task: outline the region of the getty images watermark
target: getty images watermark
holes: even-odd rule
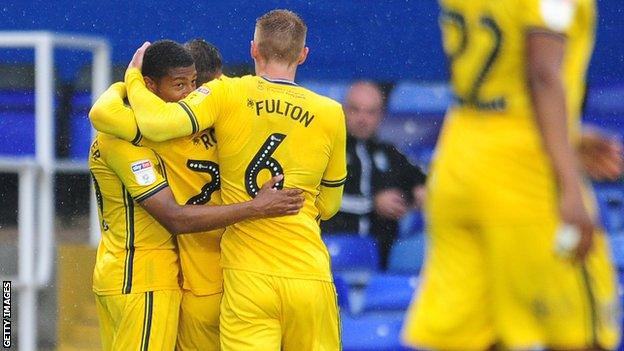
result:
[[[2,288],[3,293],[2,296],[2,303],[3,335],[3,340],[2,344],[4,348],[11,348],[11,281],[3,281]]]

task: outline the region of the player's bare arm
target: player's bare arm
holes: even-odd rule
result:
[[[565,37],[552,33],[537,31],[528,34],[526,39],[527,55],[527,79],[533,103],[535,116],[545,149],[550,159],[559,187],[559,211],[563,222],[577,227],[581,234],[581,238],[576,250],[576,259],[583,259],[591,248],[594,225],[584,205],[581,190],[581,177],[575,152],[570,143],[567,124],[566,98],[562,79],[561,68],[566,45]]]
[[[257,197],[252,200],[238,204],[215,206],[193,205],[178,205],[169,186],[139,204],[172,234],[190,233],[207,231],[228,226],[244,220],[260,218],[265,218],[297,214],[303,205],[302,191],[298,189],[288,189],[278,190],[274,188],[275,184],[282,180],[283,174],[272,178],[263,185]]]

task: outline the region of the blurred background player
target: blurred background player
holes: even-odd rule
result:
[[[176,203],[191,205],[204,205],[219,188],[218,165],[204,159],[211,154],[206,150],[212,147],[209,130],[184,140],[176,140],[163,144],[153,143],[152,148],[138,147],[109,135],[98,134],[92,153],[92,171],[97,185],[99,202],[102,213],[104,230],[124,226],[126,232],[114,234],[126,243],[124,293],[132,296],[98,298],[104,349],[133,349],[139,341],[146,350],[150,344],[157,349],[172,349],[177,336],[179,349],[219,349],[218,312],[222,286],[222,277],[219,265],[219,242],[222,230],[179,236],[178,241],[184,276],[180,332],[177,323],[180,304],[177,255],[171,236],[165,229],[172,233],[204,231],[222,227],[235,221],[259,217],[296,213],[301,201],[296,190],[281,192],[271,189],[278,179],[274,179],[263,188],[263,194],[251,202],[229,206],[180,206]],[[147,87],[167,101],[178,101],[194,89],[195,70],[192,57],[181,45],[171,41],[158,41],[146,52],[143,70]],[[115,113],[115,118],[134,122],[132,111],[122,103],[125,91],[122,83],[116,83],[99,98],[90,113],[98,119],[105,119],[107,114]],[[135,294],[142,292],[144,281],[155,280],[154,275],[169,280],[165,287],[157,280],[145,297],[145,314],[138,303],[128,303],[128,310],[116,305],[130,298],[139,299]],[[94,279],[97,293],[102,293],[100,281],[116,284],[105,273],[111,264],[104,253],[99,255]],[[122,202],[115,194],[122,194],[124,185],[130,191],[138,193],[135,198],[145,210],[135,208],[130,194],[123,199],[126,216],[118,218]],[[145,244],[145,234],[155,230],[154,236],[161,242]],[[100,248],[108,254],[118,251],[105,240]],[[170,289],[175,296],[164,302],[160,290]],[[220,204],[217,193],[210,205]],[[108,205],[109,199],[118,201],[117,207]],[[135,324],[138,320],[145,321],[140,330]],[[135,334],[142,331],[140,339]]]
[[[346,135],[343,112],[339,103],[299,87],[294,81],[297,67],[305,61],[309,49],[305,46],[306,26],[296,14],[287,10],[274,10],[258,18],[251,50],[258,76],[246,76],[239,79],[215,80],[201,87],[177,104],[166,103],[146,89],[139,70],[146,43],[135,54],[126,75],[129,99],[134,109],[138,126],[147,138],[164,140],[190,134],[197,130],[215,126],[222,180],[222,196],[225,203],[256,197],[259,180],[270,175],[284,174],[284,182],[277,187],[293,187],[304,190],[305,204],[299,215],[287,218],[243,222],[227,228],[221,243],[224,272],[224,292],[221,308],[221,345],[223,350],[281,349],[285,350],[340,349],[340,341],[335,287],[332,282],[328,252],[320,237],[319,219],[326,220],[337,212],[346,175],[345,151]]]
[[[444,47],[451,64],[451,78],[457,102],[448,112],[429,180],[429,189],[426,208],[429,227],[429,251],[419,294],[409,313],[403,334],[410,345],[441,350],[486,350],[497,342],[512,350],[594,350],[615,348],[619,341],[619,309],[614,274],[603,232],[595,230],[593,204],[588,198],[573,145],[579,141],[579,118],[585,87],[585,75],[594,43],[595,5],[591,0],[572,1],[542,0],[471,1],[441,0],[441,18]]]
[[[217,47],[201,38],[197,38],[185,43],[185,47],[189,50],[194,60],[197,72],[196,85],[198,87],[214,79],[221,77],[223,62],[221,54]]]
[[[347,178],[340,211],[331,219],[321,225],[324,234],[339,233],[356,233],[362,236],[372,235],[377,240],[382,268],[386,267],[389,251],[398,233],[398,221],[412,208],[419,207],[424,188],[425,174],[417,167],[412,165],[393,145],[377,140],[376,135],[384,114],[384,99],[381,91],[377,85],[369,81],[358,81],[353,83],[347,93],[344,104],[344,108],[347,126]]]

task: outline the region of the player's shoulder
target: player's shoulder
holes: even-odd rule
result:
[[[227,85],[234,85],[247,84],[252,80],[254,76],[248,75],[247,75],[240,77],[234,77],[223,75],[220,76],[220,77],[212,81],[216,84]]]
[[[305,96],[309,103],[320,118],[330,125],[334,125],[334,123],[344,123],[344,114],[342,106],[339,102],[326,96],[317,93],[304,87],[299,87]]]
[[[93,145],[98,148],[101,155],[106,159],[110,157],[134,157],[151,156],[154,152],[147,147],[135,145],[127,141],[109,134],[98,132],[94,140]]]
[[[331,98],[317,93],[311,90],[304,87],[300,87],[305,93],[308,98],[314,101],[317,106],[322,108],[338,110],[342,110],[342,106],[341,103]]]
[[[542,27],[550,31],[566,33],[573,23],[588,16],[578,16],[578,13],[591,13],[595,11],[595,0],[506,0],[507,3],[518,4],[522,6],[516,11],[518,16],[525,18],[531,24],[535,26]]]

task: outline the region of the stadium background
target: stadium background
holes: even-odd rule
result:
[[[252,69],[248,51],[255,18],[273,8],[289,8],[299,13],[308,24],[309,59],[299,72],[298,82],[340,100],[353,79],[366,78],[379,81],[388,95],[388,109],[381,135],[395,143],[415,161],[426,167],[449,96],[444,84],[447,74],[437,22],[438,7],[434,0],[391,1],[241,1],[135,1],[79,2],[66,0],[50,1],[11,1],[0,3],[0,31],[24,31],[39,30],[102,36],[111,42],[113,63],[120,68],[113,71],[117,79],[136,48],[145,40],[168,38],[180,41],[201,37],[220,47],[228,72],[243,73]],[[377,272],[373,244],[365,239],[337,238],[328,243],[342,292],[344,349],[362,350],[366,348],[394,350],[403,310],[414,288],[423,246],[421,220],[416,215],[403,221],[402,238],[396,247],[389,272]],[[88,181],[85,175],[61,175],[56,181],[58,247],[55,279],[39,293],[39,343],[42,348],[86,349],[97,342],[97,322],[92,316],[88,284],[80,279],[89,278],[92,256],[82,245],[86,242],[87,223]],[[589,92],[585,121],[620,135],[624,129],[620,118],[624,112],[624,47],[620,44],[624,32],[623,9],[619,0],[600,0],[596,47],[589,72]],[[0,155],[28,155],[34,151],[32,50],[0,49]],[[89,106],[87,76],[90,56],[70,50],[56,50],[55,85],[56,153],[61,158],[85,159],[89,131],[85,116]],[[17,176],[0,172],[0,276],[11,275],[16,268],[16,216]],[[624,227],[624,193],[619,183],[596,184],[603,222],[616,245],[616,259],[622,259]]]

